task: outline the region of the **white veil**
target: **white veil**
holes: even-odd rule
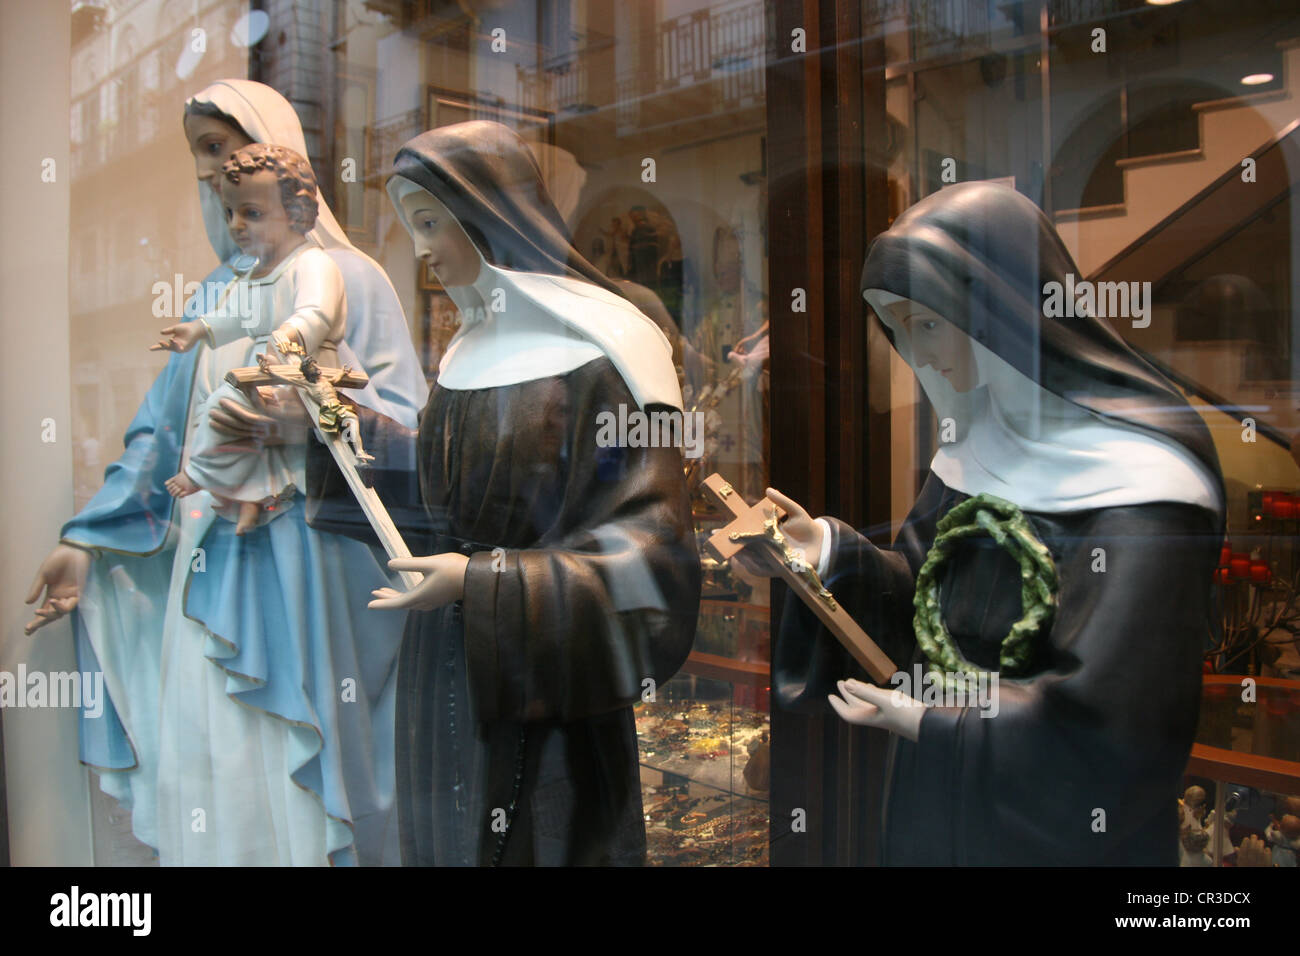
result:
[[[947,486],[972,496],[982,493],[994,494],[1030,511],[1054,513],[1164,501],[1191,503],[1216,511],[1223,508],[1216,482],[1203,465],[1181,445],[1098,416],[1042,387],[963,332],[970,345],[977,377],[973,388],[960,393],[932,366],[917,367],[909,336],[888,307],[905,299],[886,290],[868,289],[863,297],[891,332],[896,350],[915,372],[940,421],[941,439],[946,418],[954,425],[954,440],[941,445],[930,468]]]
[[[683,407],[670,344],[661,329],[627,300],[592,283],[570,277],[505,269],[487,262],[479,250],[480,274],[473,284],[445,289],[462,314],[462,324],[448,347],[440,367],[439,384],[456,390],[497,387],[565,373],[604,353],[617,368],[638,405],[662,404],[679,410]],[[494,322],[491,345],[486,339],[479,348],[465,349],[466,337],[486,317],[485,306],[499,290],[511,305],[503,321]],[[425,188],[399,175],[388,181],[388,192],[399,217],[409,233],[412,229],[401,204],[402,197]]]
[[[344,276],[348,305],[347,337],[340,351],[340,361],[366,370],[372,381],[364,390],[351,390],[351,394],[362,404],[412,429],[427,399],[427,385],[410,341],[410,332],[401,303],[384,270],[375,261],[352,245],[317,189],[317,220],[308,237],[330,254]],[[306,157],[307,149],[299,117],[288,100],[271,87],[250,80],[226,79],[215,82],[190,98],[187,103],[210,104],[235,120],[254,142],[284,146]],[[230,238],[219,198],[209,186],[199,183],[199,194],[205,229],[222,263],[239,252]]]

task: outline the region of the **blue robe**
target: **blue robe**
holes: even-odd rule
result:
[[[227,696],[295,727],[292,781],[319,797],[329,821],[328,855],[333,864],[379,863],[392,842],[393,741],[392,737],[395,666],[405,615],[366,610],[372,588],[391,585],[382,550],[310,527],[301,494],[287,513],[239,538],[230,522],[194,513],[198,546],[185,583],[183,613],[208,631],[203,655],[224,672]],[[165,618],[178,537],[180,511],[196,499],[173,499],[162,484],[179,470],[199,355],[173,353],[126,431],[124,454],[106,470],[104,485],[85,508],[62,528],[62,541],[98,550],[80,609],[73,616],[79,671],[101,671],[89,627],[103,628],[100,647],[112,647],[115,659],[105,671],[107,700],[101,716],[81,715],[81,760],[101,772],[101,785],[133,813],[133,827],[141,840],[158,847],[152,814],[156,797],[157,704]],[[373,266],[346,250],[331,251],[357,301],[349,307],[348,342],[340,357],[371,372],[372,384],[355,396],[368,407],[409,427],[424,403],[426,388],[404,325],[392,320],[402,312],[386,283],[368,282]],[[188,321],[215,306],[215,295],[234,273],[223,263],[184,309]],[[136,694],[137,718],[124,722],[119,707],[125,694]],[[371,311],[369,298],[385,295],[394,298]]]

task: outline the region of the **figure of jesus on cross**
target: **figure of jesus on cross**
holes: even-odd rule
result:
[[[704,547],[720,563],[736,558],[757,574],[780,577],[877,684],[889,684],[898,670],[894,663],[839,604],[816,572],[817,556],[800,547],[796,535],[788,534],[782,523],[791,509],[795,509],[800,523],[814,523],[798,505],[769,489],[769,495],[750,507],[719,474],[713,474],[702,483],[707,495],[731,520],[710,536]],[[914,740],[918,732],[921,703],[902,693],[849,678],[837,682],[841,697],[829,696],[830,705],[848,722],[880,726]],[[773,497],[787,502],[787,508]]]
[[[384,548],[391,558],[410,558],[411,554],[377,493],[362,478],[361,471],[375,460],[364,450],[358,417],[354,411],[339,399],[337,388],[363,389],[370,380],[366,373],[346,367],[338,368],[320,367],[313,357],[303,354],[297,364],[274,364],[267,353],[258,353],[258,367],[237,368],[229,372],[225,378],[231,385],[247,391],[263,385],[288,385],[295,389],[321,442],[326,445]],[[398,574],[409,589],[424,579],[417,571],[399,570]]]

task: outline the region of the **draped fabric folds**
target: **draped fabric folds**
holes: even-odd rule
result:
[[[1202,653],[1212,636],[1213,575],[1224,523],[1222,475],[1207,428],[1180,393],[1103,322],[1089,315],[1060,320],[1044,314],[1044,287],[1078,271],[1048,220],[1027,198],[1005,187],[974,182],[940,191],[910,209],[870,245],[861,290],[895,348],[913,368],[938,415],[956,426],[932,461],[925,485],[891,548],[881,548],[841,521],[825,518],[824,578],[837,599],[896,662],[918,700],[925,695],[913,678],[931,666],[915,637],[915,580],[945,514],[975,494],[991,493],[1018,505],[1054,560],[1059,582],[1053,619],[1036,637],[1030,674],[1014,678],[998,675],[1000,644],[1022,614],[1020,567],[990,537],[969,537],[953,548],[938,589],[943,622],[962,656],[998,682],[988,709],[950,699],[925,709],[917,742],[891,737],[884,820],[883,863],[934,865],[1176,864],[1178,857],[1174,805],[1197,723]],[[774,693],[783,706],[825,713],[837,678],[865,676],[804,606],[790,600],[774,648]],[[943,375],[961,363],[964,343],[972,362],[965,392]],[[936,321],[956,327],[914,349],[913,336],[936,334]]]
[[[668,343],[655,325],[581,265],[522,140],[498,124],[470,123],[423,134],[402,147],[391,184],[413,183],[442,200],[475,243],[484,261],[483,282],[508,284],[503,310],[462,316],[464,344],[481,335],[489,346],[482,364],[524,358],[511,375],[479,387],[457,373],[467,349],[449,350],[416,435],[394,429],[363,410],[366,445],[388,463],[415,457],[416,475],[395,466],[375,469],[375,485],[416,555],[455,551],[468,556],[462,602],[410,616],[401,654],[397,708],[398,798],[403,862],[416,865],[565,864],[637,865],[645,861],[645,838],[633,704],[664,685],[684,662],[693,641],[702,578],[679,447],[603,447],[598,438],[600,418],[621,409],[672,412],[681,406]],[[316,521],[368,538],[336,470],[317,452],[307,468]],[[490,284],[449,290],[461,309],[493,299]],[[556,367],[520,345],[549,339]],[[645,347],[628,350],[609,330],[642,336]]]
[[[404,616],[366,610],[370,589],[391,582],[377,548],[310,527],[307,503],[300,494],[286,513],[244,537],[235,537],[232,523],[214,517],[206,491],[174,502],[162,483],[178,471],[199,403],[246,354],[247,342],[171,355],[125,434],[123,455],[106,469],[104,484],[87,506],[63,527],[62,539],[96,554],[74,623],[81,669],[104,671],[109,700],[102,717],[82,716],[81,760],[101,771],[101,786],[132,811],[133,832],[170,863],[263,864],[379,863],[394,857],[392,734],[395,661]],[[311,239],[325,249],[343,273],[349,308],[341,360],[368,370],[372,383],[350,397],[397,427],[413,425],[427,393],[399,301],[381,268],[350,245],[324,205]],[[306,151],[297,117],[283,96],[260,84],[230,79],[213,85],[194,98],[215,104],[255,140]],[[225,261],[210,274],[183,313],[187,322],[210,310],[234,273]],[[230,252],[219,232],[209,232],[219,256]],[[210,190],[200,183],[201,203]]]

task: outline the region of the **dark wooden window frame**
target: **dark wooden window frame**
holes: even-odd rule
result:
[[[881,528],[878,543],[888,542],[890,519],[889,345],[867,321],[858,286],[867,244],[888,225],[888,192],[885,168],[869,162],[867,145],[886,136],[884,37],[862,35],[862,0],[804,0],[776,5],[767,72],[768,223],[772,237],[768,276],[772,320],[770,418],[772,455],[770,482],[817,514],[833,514],[858,527]],[[771,861],[773,865],[863,864],[876,862],[887,734],[847,726],[832,714],[809,716],[788,712],[772,701]],[[773,634],[777,636],[784,588],[774,589]],[[807,313],[791,312],[793,289],[806,292]],[[807,52],[792,52],[792,30],[805,30]],[[803,833],[791,828],[796,818],[805,821]]]

